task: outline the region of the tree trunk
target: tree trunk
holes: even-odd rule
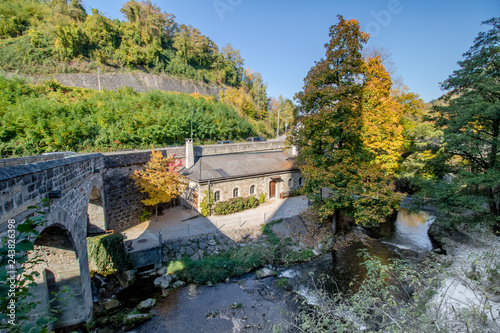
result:
[[[335,223],[335,228],[334,232],[343,235],[350,231],[350,226],[349,221],[347,217],[342,211],[336,209],[333,220]],[[332,223],[332,227],[333,229],[333,225]]]

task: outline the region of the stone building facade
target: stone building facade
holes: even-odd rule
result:
[[[264,192],[266,200],[286,195],[291,191],[297,189],[303,185],[303,179],[295,161],[295,156],[286,151],[253,152],[207,156],[202,156],[197,159],[190,159],[192,146],[187,143],[186,148],[186,169],[182,172],[188,179],[188,186],[183,196],[182,204],[200,210],[200,203],[209,191],[213,193],[215,202],[228,200],[235,197],[248,197],[253,196],[257,198]]]

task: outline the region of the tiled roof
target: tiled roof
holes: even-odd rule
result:
[[[262,152],[260,153],[247,153],[207,156],[198,158],[193,166],[182,173],[191,180],[199,181],[219,180],[265,174],[269,174],[298,169],[296,165],[295,160],[292,156],[284,152]]]

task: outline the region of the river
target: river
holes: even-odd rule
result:
[[[320,256],[308,262],[286,267],[273,267],[277,272],[277,276],[259,279],[253,273],[211,286],[199,286],[191,284],[179,289],[173,290],[164,298],[159,298],[154,310],[154,318],[137,328],[134,332],[157,332],[178,333],[201,332],[272,332],[276,325],[285,329],[293,321],[293,317],[301,301],[305,299],[310,304],[316,303],[316,292],[319,287],[330,292],[348,292],[350,281],[363,281],[367,271],[359,265],[361,259],[358,255],[358,250],[365,249],[385,262],[392,258],[402,258],[416,259],[434,247],[426,232],[435,218],[430,214],[422,211],[418,214],[410,213],[407,209],[401,208],[389,234],[376,240],[367,236],[359,229],[355,230],[355,240],[331,252]],[[275,283],[285,277],[291,285],[287,288],[281,288]]]

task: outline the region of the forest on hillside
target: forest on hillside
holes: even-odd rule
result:
[[[286,125],[295,123],[298,109],[290,99],[269,97],[261,74],[244,67],[244,61],[239,52],[229,44],[221,48],[207,36],[192,26],[178,23],[173,14],[164,12],[150,1],[127,1],[120,10],[125,20],[111,20],[95,9],[87,13],[80,0],[7,0],[0,2],[0,70],[10,74],[43,74],[93,72],[140,71],[167,75],[223,86],[218,96],[206,97],[159,93],[137,94],[125,88],[117,92],[104,92],[100,94],[88,90],[65,87],[56,82],[49,81],[37,87],[29,85],[26,81],[1,77],[0,84],[4,89],[0,98],[0,140],[2,157],[30,155],[59,150],[94,151],[128,149],[180,144],[187,135],[186,128],[191,113],[194,109],[193,122],[196,129],[194,136],[198,143],[243,139],[250,135],[274,136],[278,123],[282,132]]]
[[[244,75],[244,61],[238,50],[233,49],[230,44],[221,48],[207,36],[194,27],[176,22],[174,14],[162,12],[160,8],[148,1],[137,2],[132,0],[124,3],[121,12],[125,20],[110,19],[100,13],[98,9],[92,9],[91,13],[87,13],[80,0],[5,0],[0,3],[0,67],[5,70],[14,70],[24,73],[57,73],[91,71],[100,66],[101,70],[140,69],[155,73],[166,73],[186,78],[238,87]]]

